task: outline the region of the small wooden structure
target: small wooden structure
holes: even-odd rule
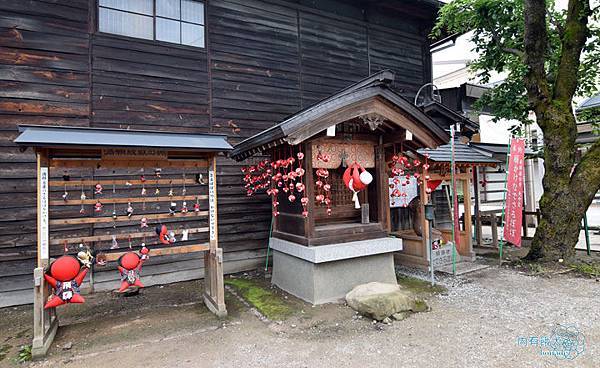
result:
[[[163,255],[196,252],[204,252],[205,287],[204,300],[208,308],[219,316],[226,316],[223,280],[223,251],[218,245],[216,162],[217,153],[232,149],[223,136],[108,129],[36,126],[19,126],[20,134],[14,142],[25,148],[34,147],[37,156],[38,218],[37,232],[38,236],[37,267],[34,271],[34,334],[32,352],[33,356],[44,356],[52,342],[58,327],[56,308],[43,309],[51,291],[43,276],[51,257],[78,251],[72,244],[84,243],[94,252],[106,252],[107,261],[115,261],[124,253],[133,249],[132,244],[146,238],[156,239],[153,228],[131,231],[131,226],[137,226],[144,217],[150,223],[169,223],[170,218],[186,219],[191,226],[186,229],[190,239],[165,246],[156,241],[147,244],[151,257]],[[79,235],[65,237],[70,225],[83,223],[104,225],[112,223],[114,233],[84,236]],[[87,169],[112,170],[114,180],[85,179],[81,172]],[[180,195],[161,195],[159,187],[180,185],[184,188]],[[169,168],[187,169],[190,173],[190,177],[174,178],[169,176]],[[117,238],[129,242],[129,250],[113,246],[109,249],[104,243],[112,239],[115,246]],[[104,206],[112,205],[113,211],[96,212],[92,208],[101,201]],[[55,199],[52,187],[64,188],[64,198]],[[104,187],[105,195],[92,195],[92,188],[98,184]],[[137,206],[135,213],[127,215],[120,208],[125,205]],[[181,204],[175,213],[169,213],[169,202]],[[152,194],[138,191],[147,186],[156,192]],[[67,190],[75,190],[77,194],[71,200]],[[183,210],[184,202],[190,203],[190,210]],[[118,196],[116,188],[123,192],[127,196]],[[156,205],[167,202],[162,211]],[[73,210],[81,207],[81,213],[77,216]],[[178,236],[184,230],[178,229],[173,232]],[[201,191],[208,183],[207,194]],[[192,208],[194,201],[199,204],[196,209]],[[80,180],[75,180],[76,175],[80,175]],[[202,238],[208,232],[208,239]],[[91,280],[94,275],[92,265]],[[79,188],[82,194],[79,199]]]
[[[290,202],[287,198],[288,193],[279,192],[279,214],[274,220],[271,243],[274,250],[273,267],[273,283],[293,294],[315,304],[337,300],[357,284],[373,281],[395,282],[392,252],[402,249],[402,240],[388,237],[389,225],[388,154],[396,144],[414,150],[423,147],[433,148],[448,141],[448,134],[420,109],[399,95],[391,86],[395,76],[390,71],[383,71],[353,85],[288,118],[282,122],[236,145],[230,156],[238,161],[260,153],[266,154],[271,161],[294,156],[299,152],[304,152],[306,196],[308,200],[307,216],[303,216],[303,207],[298,201]],[[372,174],[374,181],[359,193],[360,209],[355,208],[351,193],[342,180],[343,171],[356,162]],[[317,193],[318,169],[327,169],[329,176],[326,180],[331,186],[331,204],[329,208],[315,200]],[[318,158],[324,155],[331,157],[327,162]]]
[[[462,260],[473,260],[475,255],[472,242],[472,206],[471,193],[473,174],[473,167],[486,166],[496,166],[499,162],[492,157],[482,153],[456,139],[454,148],[455,164],[455,177],[457,191],[462,192],[464,211],[464,215],[459,219],[460,227],[459,231],[460,241],[456,249]],[[431,201],[435,206],[436,213],[433,228],[441,233],[443,240],[447,242],[453,242],[452,235],[452,215],[451,200],[448,188],[451,183],[451,168],[452,148],[450,143],[431,149],[419,149],[417,153],[423,156],[427,155],[431,166],[429,177],[431,182],[447,183],[446,187],[427,195],[423,189],[419,191],[420,199],[419,203],[420,209],[417,213],[424,214],[423,205]],[[422,233],[417,235],[413,229],[402,229],[394,232],[404,240],[404,250],[397,254],[397,258],[403,262],[423,266],[429,265],[427,250],[429,246],[429,234],[426,230],[426,221],[422,215]]]

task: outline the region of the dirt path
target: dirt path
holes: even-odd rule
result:
[[[197,300],[198,282],[185,283],[172,287],[146,289],[143,295],[123,300],[111,295],[101,294],[90,297],[88,309],[72,310],[61,320],[71,325],[62,327],[50,355],[46,360],[27,364],[33,367],[273,367],[556,367],[598,367],[600,363],[600,282],[564,275],[551,278],[531,277],[510,270],[491,268],[463,277],[442,279],[449,291],[430,300],[431,312],[414,315],[403,321],[385,325],[357,317],[352,310],[342,305],[311,306],[304,304],[298,313],[280,324],[263,322],[230,296],[227,304],[231,315],[224,321],[216,320]],[[519,337],[540,338],[549,335],[557,324],[576,325],[585,337],[585,351],[572,361],[539,355],[539,346],[519,346]],[[74,343],[70,350],[62,349],[69,343]],[[0,364],[15,365],[7,359]],[[158,298],[163,305],[155,304]]]

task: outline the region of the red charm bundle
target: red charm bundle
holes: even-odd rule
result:
[[[305,186],[302,179],[306,171],[302,167],[302,162],[304,155],[301,151],[296,154],[297,160],[293,155],[287,158],[274,161],[264,160],[255,165],[242,168],[242,172],[245,174],[244,179],[246,192],[248,196],[252,196],[262,189],[267,189],[266,192],[272,198],[273,216],[279,216],[278,208],[279,204],[278,197],[280,193],[285,193],[287,200],[293,203],[299,198],[303,207],[303,215],[308,216],[307,207],[308,201],[305,194]]]
[[[317,176],[317,180],[315,182],[315,187],[316,191],[315,200],[317,204],[326,205],[327,216],[331,215],[332,211],[331,206],[332,202],[331,197],[331,184],[329,184],[329,176],[330,174],[328,170],[324,168],[320,168],[316,170],[315,175]],[[318,152],[317,157],[318,160],[324,162],[324,163],[329,162],[330,158],[329,154],[323,154],[320,152]]]
[[[264,160],[258,163],[260,164],[244,167],[242,168],[242,172],[246,175],[244,177],[245,187],[247,191],[247,195],[251,196],[260,190],[269,187],[272,171],[271,167],[270,169],[271,164],[269,160]]]
[[[52,308],[68,303],[84,303],[85,299],[80,294],[79,288],[88,271],[88,267],[82,267],[79,261],[75,257],[68,255],[64,255],[55,260],[50,266],[47,272],[44,276],[45,280],[51,285],[54,290],[54,295],[47,302],[44,307],[45,309]]]
[[[393,178],[393,184],[390,184],[390,189],[393,189],[389,196],[395,198],[399,198],[403,200],[403,207],[407,207],[408,204],[406,199],[407,194],[404,188],[411,184],[411,180],[415,180],[425,185],[427,180],[429,180],[428,170],[430,166],[428,162],[429,155],[425,153],[425,163],[423,163],[418,159],[411,159],[400,154],[395,154],[392,158],[391,162],[387,163],[390,170],[390,177]],[[427,193],[431,193],[431,189],[427,185],[425,189]]]
[[[362,190],[366,189],[367,186],[372,182],[373,178],[371,174],[358,163],[354,162],[353,164],[348,167],[345,171],[343,175],[343,180],[346,186],[354,193],[352,198],[355,204],[355,209],[360,209],[361,207],[359,202],[357,193]]]

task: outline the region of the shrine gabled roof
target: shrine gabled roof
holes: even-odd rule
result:
[[[460,123],[464,126],[465,130],[470,132],[475,133],[479,131],[479,124],[475,122],[444,105],[436,101],[431,101],[422,107],[424,112],[431,116],[435,114],[443,118],[451,124]]]
[[[479,142],[470,142],[470,146],[481,152],[485,154],[490,153],[493,155],[499,155],[506,156],[508,152],[508,145],[506,144],[491,143]],[[528,156],[535,155],[535,152],[531,148],[527,147],[525,149],[525,155]]]
[[[79,127],[53,126],[19,125],[20,135],[13,141],[20,145],[34,147],[77,147],[88,148],[121,147],[141,147],[210,152],[230,151],[232,147],[227,141],[225,135],[178,133],[154,131],[114,129]]]
[[[435,142],[432,147],[449,141],[449,134],[419,108],[391,88],[391,84],[394,80],[394,73],[388,70],[384,70],[360,81],[290,116],[274,126],[246,139],[235,146],[230,156],[239,161],[284,142],[295,145],[323,131],[328,127],[341,121],[333,121],[335,113],[371,100],[385,101],[390,108],[397,110],[428,136],[430,142]]]
[[[577,112],[581,112],[581,111],[593,108],[600,107],[600,94],[591,97],[585,100],[578,106],[576,110]]]
[[[474,148],[467,144],[458,141],[455,141],[454,154],[454,159],[455,163],[459,164],[490,165],[494,166],[500,163],[497,159],[493,158],[491,152],[490,154],[486,154]],[[452,147],[450,143],[431,149],[419,149],[417,152],[422,155],[429,154],[429,160],[436,163],[450,163],[452,159]]]

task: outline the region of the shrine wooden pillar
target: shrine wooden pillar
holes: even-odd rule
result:
[[[464,247],[460,247],[466,252],[462,255],[468,256],[474,258],[472,235],[472,215],[471,204],[472,206],[470,187],[472,174],[470,168],[466,170],[466,174],[462,182],[463,186],[464,208],[464,223],[465,239],[466,243]]]
[[[34,326],[32,348],[32,357],[37,358],[45,355],[49,348],[55,336],[58,326],[58,319],[56,313],[56,308],[44,309],[45,303],[51,292],[50,287],[44,277],[44,268],[48,265],[49,259],[49,171],[48,153],[46,149],[41,149],[36,152],[37,162],[37,265],[34,271]]]
[[[223,253],[222,249],[218,247],[217,195],[216,164],[217,158],[215,153],[209,159],[208,175],[209,181],[208,185],[209,207],[209,251],[205,253],[204,257],[205,269],[205,285],[204,300],[207,307],[219,317],[223,317],[227,315],[224,299],[223,260]]]

